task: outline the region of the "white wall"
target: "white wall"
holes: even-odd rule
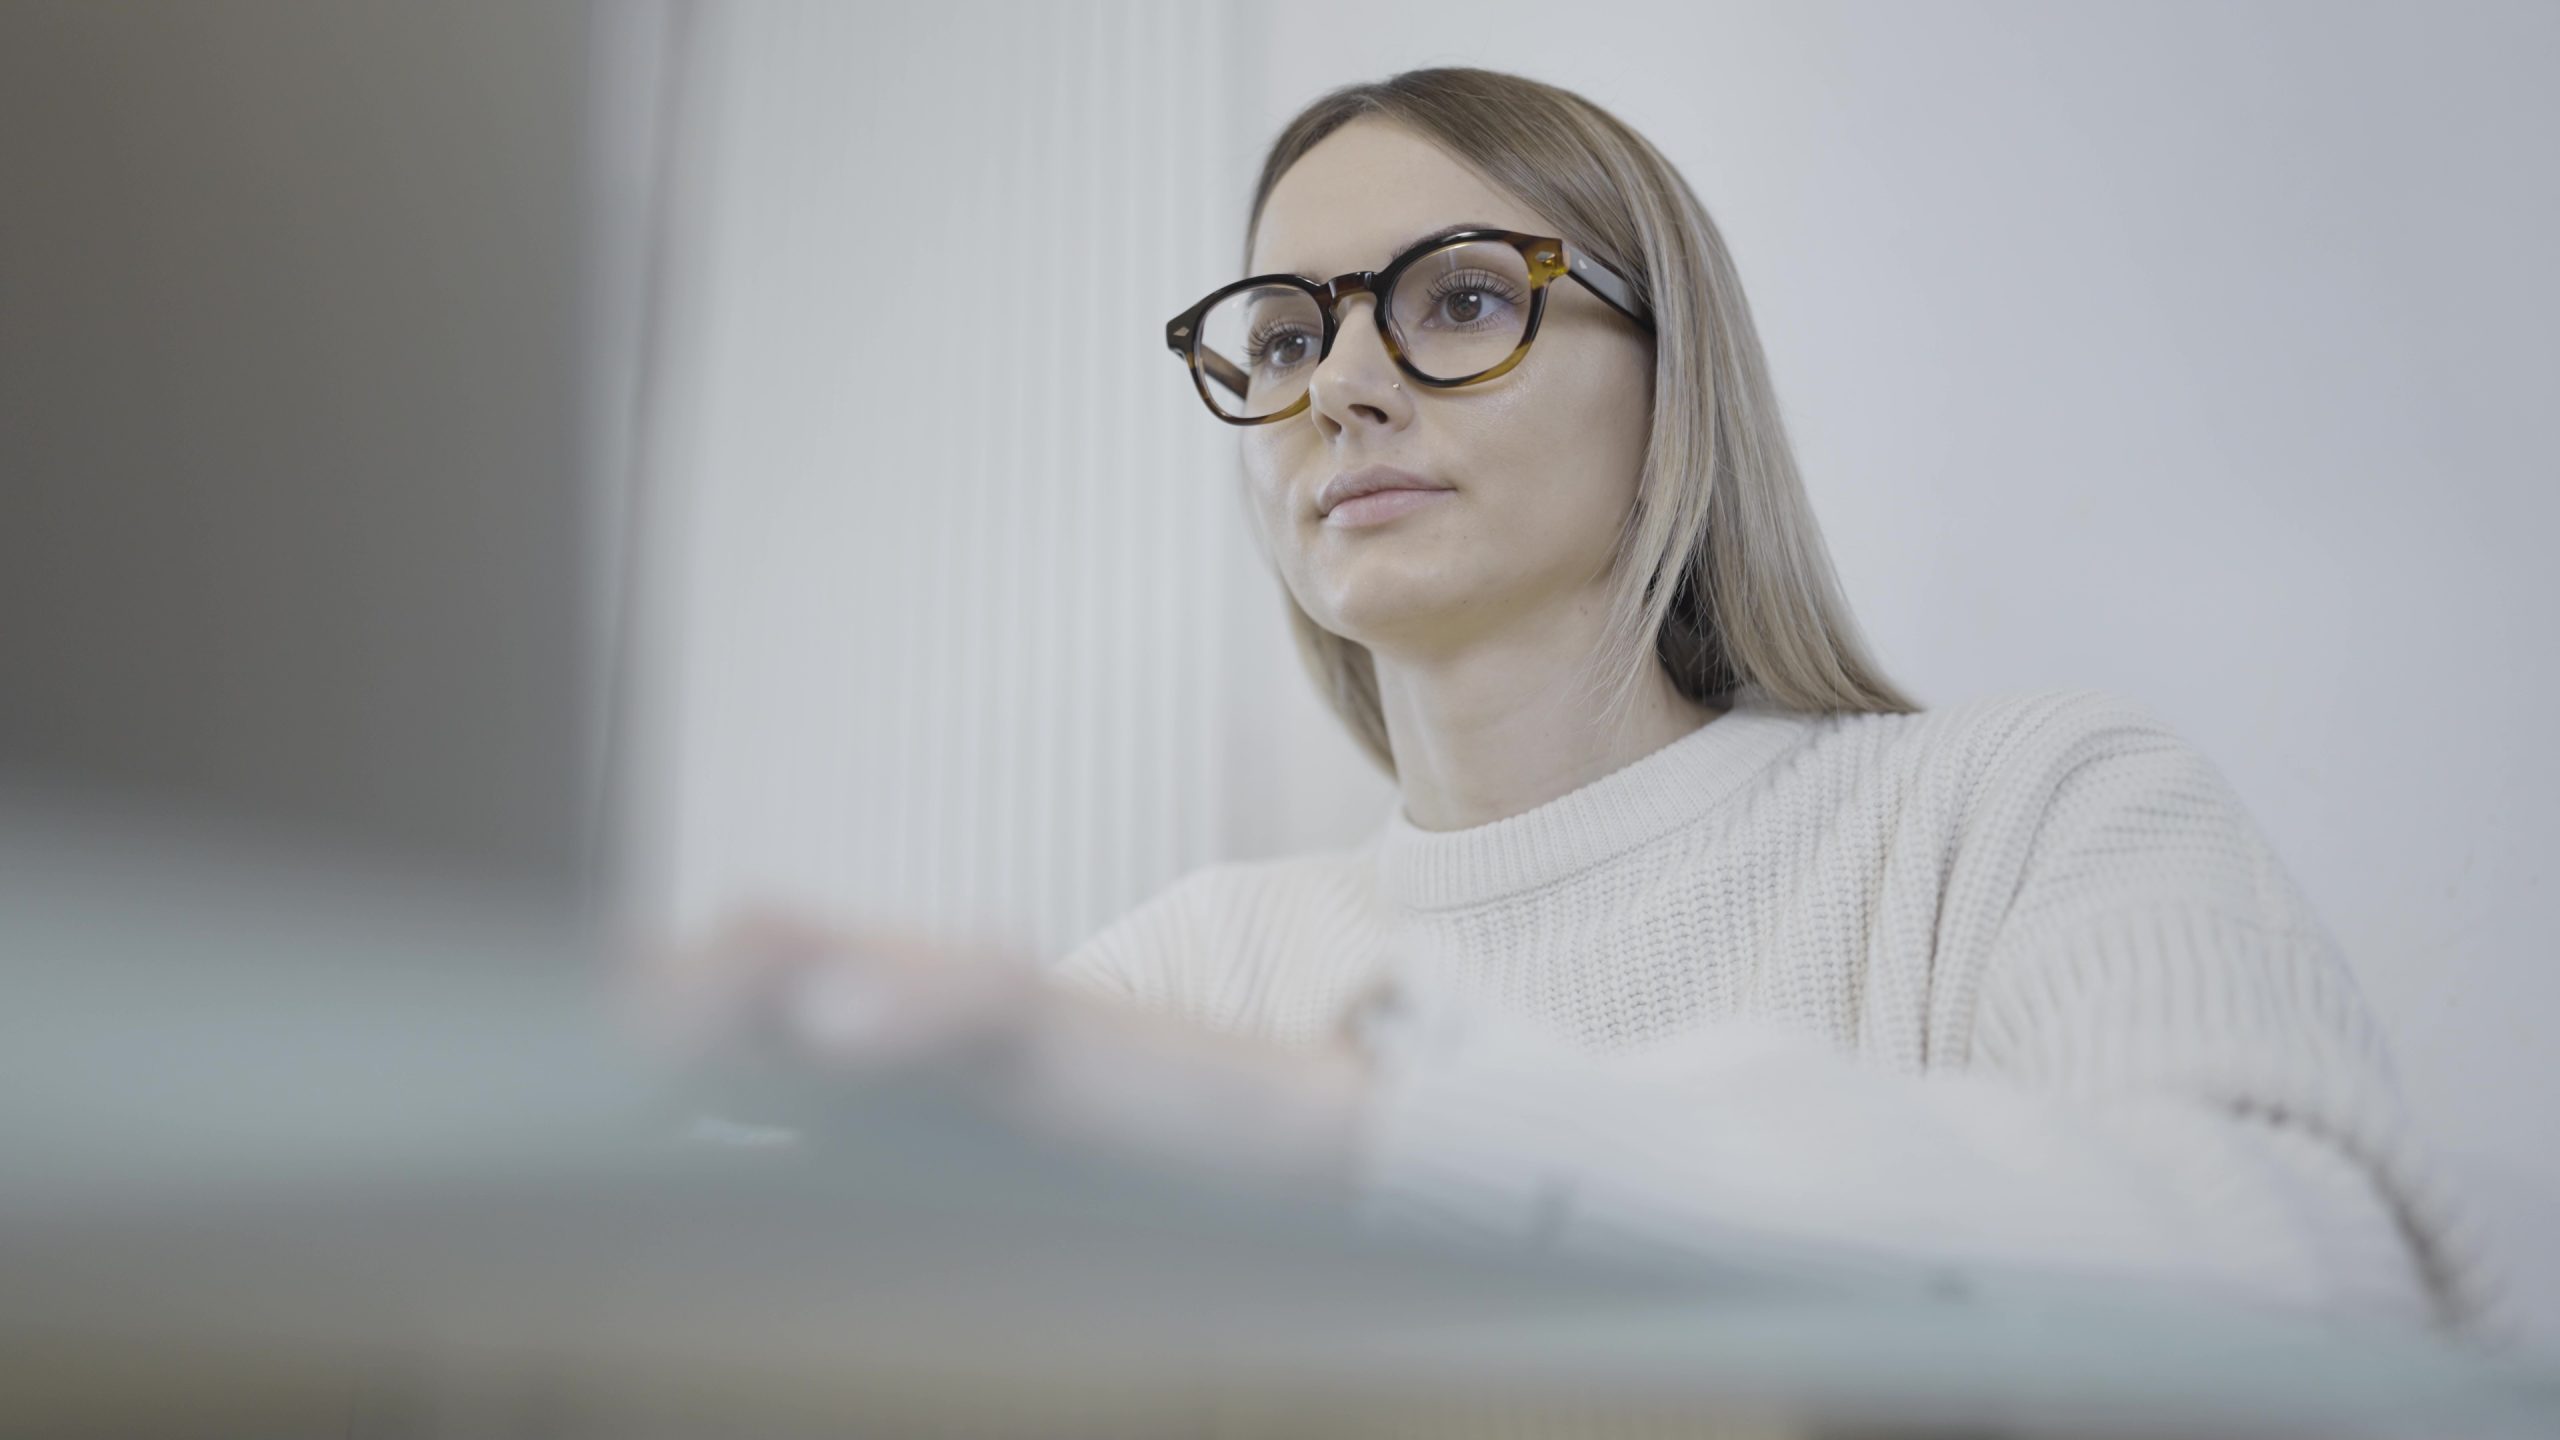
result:
[[[863,914],[957,926],[979,917],[1052,954],[1199,859],[1279,853],[1355,839],[1393,799],[1308,693],[1233,495],[1235,436],[1207,418],[1160,342],[1161,319],[1233,273],[1259,149],[1292,110],[1329,85],[1435,62],[1511,68],[1582,91],[1644,131],[1680,165],[1733,242],[1843,584],[1890,671],[1930,704],[2023,685],[2107,685],[2148,701],[2221,763],[2342,938],[2397,1045],[2412,1100],[2520,1237],[2533,1305],[2560,1335],[2560,1163],[2548,883],[2555,847],[2548,553],[2560,531],[2560,466],[2544,415],[2560,385],[2553,273],[2560,219],[2546,142],[2559,128],[2560,11],[2547,6],[1914,6],[1480,3],[1466,9],[1305,0],[1287,7],[1149,4],[933,10],[763,5],[727,9],[694,306],[688,417],[669,405],[682,595],[662,627],[665,866],[689,914],[744,886],[778,887]],[[1019,288],[930,288],[1025,262],[1098,276],[1067,310],[1035,310],[1017,359],[1076,354],[1065,405],[1009,413],[934,325],[1022,301]],[[970,225],[1063,220],[1065,240],[979,241]]]
[[[645,721],[632,772],[644,783],[644,893],[671,923],[692,924],[744,893],[784,896],[869,918],[1056,954],[1189,866],[1230,849],[1231,774],[1257,774],[1220,679],[1229,573],[1255,563],[1232,492],[1233,444],[1186,390],[1161,329],[1232,247],[1234,116],[1224,102],[1229,23],[1219,7],[851,6],[770,3],[702,7],[687,65],[689,143],[669,286],[669,374],[655,421]]]

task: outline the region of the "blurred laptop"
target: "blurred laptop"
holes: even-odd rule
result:
[[[606,900],[618,556],[635,480],[627,434],[650,193],[628,180],[654,134],[646,41],[665,34],[667,7],[0,4],[0,1038],[26,1071],[4,1104],[16,1155],[6,1182],[24,1214],[37,1185],[317,1162],[370,1112],[386,1153],[403,1133],[396,1082],[330,1055],[335,1089],[313,1083],[330,1046],[387,1055],[398,1026],[574,1010],[593,977],[587,931]]]
[[[235,0],[220,5],[0,4],[0,977],[6,977],[0,1241],[55,1246],[62,1216],[120,1214],[191,1223],[221,1194],[296,1194],[327,1177],[472,1164],[630,1108],[628,1073],[607,1077],[604,1047],[576,1057],[610,859],[610,727],[622,524],[637,476],[627,451],[647,220],[652,51],[672,11],[550,3],[389,6]],[[450,1064],[466,1041],[486,1057],[478,1070]]]

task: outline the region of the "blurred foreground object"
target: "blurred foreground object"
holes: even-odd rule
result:
[[[1450,1433],[1651,1421],[1733,1433],[1921,1435],[1952,1424],[2056,1435],[2546,1435],[2560,1414],[2560,1374],[2381,1329],[2154,1302],[2024,1274],[1947,1286],[1926,1269],[1735,1234],[1679,1265],[1572,1264],[1374,1237],[1339,1208],[1117,1164],[1038,1140],[969,1103],[966,1087],[762,1073],[695,1081],[654,1065],[613,1027],[590,943],[567,910],[501,904],[466,889],[14,787],[0,805],[0,954],[7,962],[0,1096],[0,1429],[23,1432],[330,1434],[395,1422],[425,1434],[646,1433],[658,1425],[746,1436],[824,1426],[936,1425],[943,1434]]]

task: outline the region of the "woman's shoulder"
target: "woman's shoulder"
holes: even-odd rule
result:
[[[1948,888],[1982,885],[2006,898],[2027,877],[2033,857],[2064,892],[2063,879],[2123,878],[2173,869],[2213,871],[2218,858],[2261,849],[2264,841],[2238,792],[2219,765],[2146,701],[2121,690],[2087,685],[2001,689],[1914,713],[1838,714],[1815,741],[1805,769],[1829,778],[1800,792],[1820,796],[1862,826],[1891,825],[1897,858],[1938,870]]]
[[[1862,728],[1902,741],[1925,742],[1940,748],[1997,752],[2037,738],[2081,737],[2094,732],[2169,731],[2161,714],[2147,702],[2126,691],[2110,687],[2048,686],[2005,688],[1910,712],[1848,712],[1832,717],[1846,728]]]
[[[1316,849],[1270,857],[1211,859],[1187,867],[1095,932],[1049,968],[1052,975],[1071,983],[1089,982],[1123,996],[1179,1010],[1197,1009],[1225,987],[1215,970],[1247,960],[1246,949],[1287,943],[1294,927],[1348,911],[1360,902],[1363,846]]]
[[[2123,690],[2088,685],[2004,688],[1914,712],[1847,713],[1833,717],[1832,743],[1876,757],[1941,799],[1965,802],[1997,789],[2045,784],[2070,770],[2109,756],[2177,752],[2198,761],[2194,747],[2150,704]]]
[[[2223,766],[2146,701],[2117,689],[2083,686],[2001,690],[1942,709],[1916,761],[1939,781],[1940,816],[1952,850],[2000,902],[1993,907],[2010,933],[2106,914],[2199,915],[2234,917],[2267,932],[2315,941],[2322,927],[2270,837]]]

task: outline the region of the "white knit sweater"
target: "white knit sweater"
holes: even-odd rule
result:
[[[1952,1263],[2013,1263],[2212,1288],[2223,1297],[2497,1331],[2505,1325],[2484,1253],[2409,1129],[2388,1055],[2338,947],[2214,765],[2140,705],[2105,690],[2020,691],[1907,716],[1786,711],[1749,687],[1719,719],[1607,776],[1516,816],[1448,833],[1416,829],[1397,804],[1376,833],[1348,849],[1197,867],[1081,944],[1053,968],[1060,979],[1211,1025],[1304,1046],[1358,1036],[1381,1066],[1364,1138],[1364,1206],[1381,1223],[1458,1227],[1505,1242],[1603,1251],[1795,1239]]]

